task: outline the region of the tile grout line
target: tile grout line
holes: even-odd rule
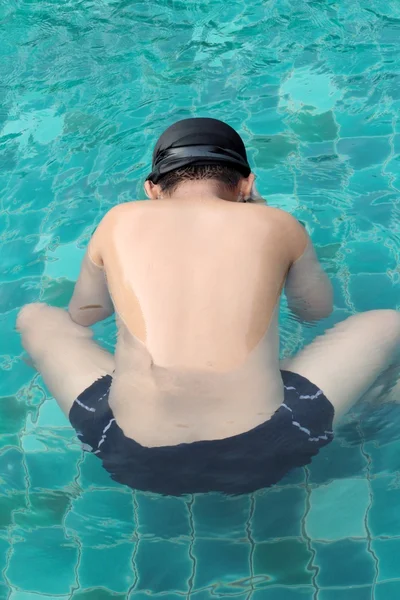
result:
[[[80,590],[79,571],[82,557],[82,553],[83,545],[78,535],[73,534],[70,536],[76,543],[78,554],[77,561],[74,569],[75,575],[75,582],[77,587],[73,587],[69,597],[69,600],[73,598],[75,591]],[[81,498],[83,490],[78,481],[81,476],[81,465],[84,463],[85,457],[84,451],[82,450],[80,459],[77,462],[77,474],[73,481],[77,487],[80,491],[79,495]],[[67,533],[67,529],[65,525],[66,520],[69,513],[73,511],[73,502],[77,498],[73,497],[69,508],[64,515],[62,522],[62,526],[65,533],[66,537],[69,537]]]
[[[135,530],[133,537],[135,540],[135,548],[132,554],[131,562],[134,575],[134,580],[133,584],[129,587],[127,591],[126,598],[129,599],[134,591],[139,581],[139,577],[136,562],[136,556],[138,552],[140,539],[139,532],[139,505],[137,501],[137,491],[133,489],[132,493],[133,503],[133,518],[134,522]]]
[[[251,495],[249,511],[248,518],[246,524],[246,531],[248,540],[250,543],[251,549],[249,557],[250,577],[251,589],[249,593],[246,598],[246,600],[251,600],[255,591],[254,586],[254,559],[255,547],[256,545],[253,537],[252,536],[252,522],[255,511],[255,497],[254,492]]]
[[[307,567],[314,571],[312,578],[312,584],[315,590],[313,596],[314,600],[318,600],[320,589],[318,585],[316,580],[319,573],[319,568],[314,562],[317,553],[312,547],[312,540],[307,533],[306,524],[307,517],[311,509],[311,489],[308,484],[309,484],[310,473],[308,468],[304,466],[304,470],[306,475],[306,494],[305,511],[301,521],[301,529],[303,538],[305,539],[307,548],[311,554],[311,558],[307,566]]]
[[[22,509],[21,512],[25,512],[25,510],[30,508],[30,496],[29,492],[30,488],[30,475],[26,459],[26,454],[23,449],[22,444],[22,439],[26,430],[26,419],[24,427],[18,434],[19,446],[19,451],[21,452],[23,469],[24,471],[25,495],[26,501],[26,508]],[[13,591],[13,586],[11,580],[8,580],[7,573],[14,550],[13,537],[13,532],[16,526],[14,518],[14,514],[21,511],[12,511],[12,516],[13,520],[12,525],[8,528],[10,536],[9,539],[10,546],[7,552],[7,557],[5,566],[3,572],[4,581],[7,582],[9,589],[9,593],[7,597],[10,598]],[[31,386],[33,381],[32,381],[30,385]]]
[[[188,510],[189,515],[190,533],[190,541],[188,553],[190,558],[192,562],[192,572],[188,581],[188,587],[187,600],[190,600],[193,589],[197,566],[197,562],[196,557],[193,551],[195,540],[195,524],[194,517],[192,509],[194,505],[195,501],[195,496],[196,495],[192,494],[189,501],[185,502]]]
[[[375,564],[375,575],[372,584],[372,600],[376,599],[375,598],[376,586],[379,573],[379,560],[372,548],[372,538],[368,523],[368,519],[371,508],[372,508],[373,498],[370,476],[371,466],[371,458],[365,449],[365,440],[360,420],[358,421],[357,426],[361,439],[361,443],[360,450],[366,461],[367,465],[367,471],[366,478],[368,483],[369,493],[369,502],[364,517],[364,524],[367,535],[367,548]]]

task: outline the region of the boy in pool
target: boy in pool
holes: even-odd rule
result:
[[[306,464],[333,438],[332,423],[377,383],[378,376],[391,366],[400,338],[400,314],[391,310],[372,311],[350,317],[284,363],[284,371],[279,362],[278,310],[280,294],[285,289],[290,308],[301,320],[314,321],[327,317],[332,311],[332,289],[304,228],[289,213],[254,202],[254,181],[241,137],[230,126],[215,119],[183,119],[166,130],[157,142],[153,156],[153,169],[144,185],[149,201],[120,204],[106,213],[89,244],[68,311],[42,304],[27,305],[19,314],[17,324],[24,345],[48,387],[87,448],[97,455],[114,479],[135,488],[170,494],[216,491],[231,493],[247,492],[276,483],[292,468]],[[116,312],[118,338],[114,357],[92,341],[90,326]]]

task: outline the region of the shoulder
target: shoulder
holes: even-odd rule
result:
[[[264,205],[254,205],[253,208],[254,212],[261,221],[267,223],[273,223],[273,224],[293,232],[295,234],[297,233],[302,234],[305,230],[302,224],[294,217],[289,213],[281,209]]]
[[[111,208],[103,217],[100,223],[99,227],[103,224],[108,225],[112,223],[117,222],[123,220],[127,217],[140,211],[142,206],[147,202],[145,201],[133,201],[117,205]]]
[[[147,201],[132,201],[112,207],[102,218],[94,234],[98,236],[108,233],[110,229],[114,229],[130,222],[131,222],[132,218],[140,215],[143,209],[143,205],[147,204]]]
[[[254,206],[256,217],[260,224],[264,226],[269,236],[272,230],[276,233],[278,238],[285,241],[285,246],[289,251],[292,260],[296,260],[298,256],[303,253],[309,241],[309,237],[305,228],[294,216],[287,212],[278,208],[258,205]]]
[[[138,200],[138,202],[129,202],[112,207],[102,218],[91,238],[88,249],[91,259],[98,264],[101,264],[103,254],[105,250],[110,244],[110,240],[114,238],[116,228],[120,230],[125,224],[131,222],[132,218],[141,209],[137,206],[145,203]]]

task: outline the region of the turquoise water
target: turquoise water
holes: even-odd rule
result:
[[[400,6],[397,0],[287,0],[242,2],[214,0],[160,0],[156,3],[115,0],[6,0],[0,1],[0,223],[1,245],[0,304],[1,325],[0,478],[0,599],[19,600],[55,599],[96,600],[119,598],[282,600],[388,600],[400,598],[400,411],[396,405],[367,416],[354,412],[340,430],[335,441],[306,469],[298,471],[273,489],[231,499],[215,495],[175,499],[134,492],[111,482],[94,456],[83,455],[71,429],[40,381],[21,359],[22,350],[13,326],[19,306],[39,299],[65,307],[88,239],[104,212],[118,202],[143,197],[142,182],[149,169],[152,144],[163,128],[179,118],[196,115],[224,118],[243,133],[260,188],[271,204],[290,210],[307,225],[335,287],[335,311],[331,324],[354,312],[375,308],[399,308],[399,281],[400,99]],[[284,353],[293,352],[317,333],[286,320],[282,336]],[[96,336],[111,348],[115,333],[112,322],[96,326]]]

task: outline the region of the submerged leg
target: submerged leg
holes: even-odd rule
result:
[[[358,314],[350,317],[322,335],[292,358],[285,361],[284,368],[302,375],[321,388],[324,393],[334,406],[336,418],[343,414],[360,398],[368,392],[371,397],[376,396],[384,387],[384,374],[389,368],[392,372],[400,355],[400,313],[393,310],[377,310]]]
[[[38,303],[24,306],[17,317],[17,328],[21,335],[23,346],[30,356],[36,368],[40,372],[47,387],[67,416],[75,399],[96,380],[107,374],[112,374],[114,369],[114,357],[92,340],[92,331],[73,322],[65,310]]]

